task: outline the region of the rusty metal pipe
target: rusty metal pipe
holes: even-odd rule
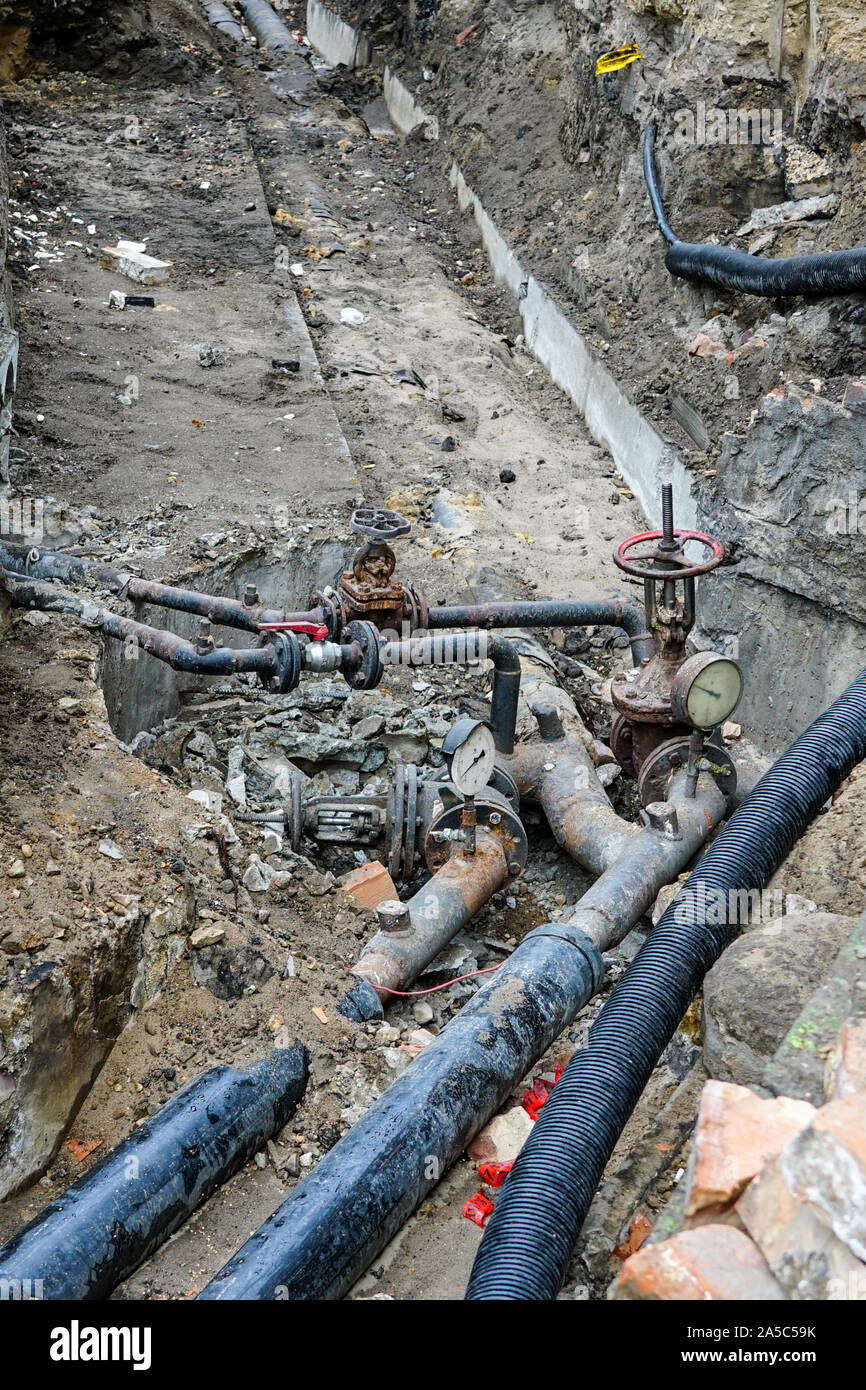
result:
[[[512,643],[496,634],[468,631],[453,633],[439,633],[382,644],[380,655],[383,665],[420,666],[476,663],[488,658],[493,662],[494,670],[490,723],[498,752],[509,754],[513,751],[520,689],[521,669],[519,654]]]
[[[519,745],[513,756],[501,760],[501,765],[514,779],[522,796],[539,803],[558,844],[583,867],[595,874],[602,874],[618,861],[639,831],[637,826],[622,819],[616,812],[598,778],[594,764],[582,741],[574,735],[555,741]]]
[[[16,606],[67,614],[115,639],[129,643],[171,666],[175,670],[206,675],[234,674],[251,672],[267,678],[275,674],[277,668],[276,655],[270,644],[250,649],[215,648],[209,651],[199,651],[193,644],[168,631],[154,628],[114,613],[99,605],[59,589],[50,584],[22,579],[6,573],[10,600]]]
[[[475,604],[430,607],[427,626],[431,629],[476,627],[481,628],[545,628],[599,625],[620,628],[629,636],[635,664],[653,655],[655,648],[654,638],[646,629],[646,619],[643,611],[632,605],[614,599],[581,601],[571,600],[560,601],[500,600]]]
[[[475,853],[456,852],[405,905],[408,909],[408,927],[398,931],[379,931],[364,948],[352,972],[362,983],[360,995],[355,987],[347,997],[350,1017],[382,1015],[389,991],[400,992],[406,990],[421,972],[509,879],[509,869],[506,847],[496,835],[484,826],[477,826]]]
[[[260,604],[249,605],[239,600],[206,594],[141,578],[118,570],[114,567],[82,557],[65,555],[61,552],[40,551],[34,547],[0,540],[0,566],[21,578],[62,581],[72,585],[92,581],[103,585],[122,598],[207,618],[215,624],[255,632],[264,624],[306,622],[322,625],[328,620],[321,607],[301,612],[289,612],[265,607]]]
[[[726,814],[726,799],[713,778],[703,773],[700,777],[693,797],[688,794],[686,773],[680,773],[673,781],[669,800],[660,811],[659,823],[637,831],[619,857],[582,896],[569,922],[588,935],[602,952],[613,949],[652,906],[662,888],[676,879],[687,867]]]

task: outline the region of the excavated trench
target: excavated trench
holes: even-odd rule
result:
[[[74,1117],[75,1144],[114,1144],[217,1057],[241,1064],[298,1034],[313,1053],[308,1102],[285,1133],[120,1290],[119,1297],[180,1297],[201,1286],[423,1047],[457,1014],[478,981],[390,1005],[385,1024],[350,1025],[336,1013],[348,966],[374,930],[373,918],[340,892],[334,880],[382,851],[308,841],[292,856],[271,830],[235,820],[226,780],[241,773],[244,797],[256,810],[279,799],[280,772],[298,768],[317,795],[384,793],[399,763],[439,770],[442,738],[457,716],[490,711],[479,669],[398,672],[377,690],[349,693],[332,677],[305,678],[290,696],[266,697],[252,680],[185,678],[146,654],[107,641],[102,647],[63,623],[48,629],[17,623],[4,676],[10,707],[28,704],[34,654],[45,663],[45,685],[29,702],[53,737],[45,750],[76,785],[56,787],[59,815],[49,812],[50,837],[65,876],[60,914],[53,877],[24,876],[22,911],[40,927],[0,963],[0,1154],[4,1194],[20,1193],[0,1210],[0,1239],[79,1173],[79,1157],[58,1147]],[[351,104],[300,118],[241,83],[269,208],[314,287],[308,310],[324,375],[372,499],[410,510],[416,527],[410,555],[438,603],[478,596],[477,565],[497,556],[512,591],[610,593],[611,542],[641,528],[639,512],[655,517],[659,482],[673,481],[678,524],[698,520],[691,473],[577,329],[522,254],[519,259],[456,162],[449,172],[461,209],[473,216],[494,277],[509,293],[466,301],[485,272],[465,227],[434,274],[412,228],[449,199],[442,178],[412,156],[421,123],[427,153],[445,128],[398,72],[386,72],[383,89],[393,126],[413,142],[361,146],[376,174],[351,170],[359,189],[398,165],[382,229],[367,210],[364,231],[383,263],[341,270],[317,255],[309,209],[327,188],[331,212],[350,226],[339,164],[307,181],[279,144],[297,119],[315,131],[313,150],[366,139]],[[701,1081],[702,1026],[695,1006],[679,1027],[627,1128],[582,1236],[566,1286],[571,1297],[603,1296],[637,1204],[659,1213],[683,1174]],[[558,848],[538,811],[528,808],[529,869],[497,895],[421,981],[435,983],[497,965],[541,922],[566,920],[590,881]],[[460,1297],[479,1234],[459,1213],[479,1178],[465,1158],[355,1289],[355,1295]],[[173,572],[174,581],[213,595],[240,597],[251,582],[273,607],[305,608],[310,591],[332,584],[352,551],[343,522],[303,537],[304,506],[293,503],[299,534],[291,546],[240,545],[229,559]],[[772,640],[816,648],[780,719],[759,715],[767,647],[749,626],[740,649],[751,687],[747,730],[765,753],[845,679],[839,661],[816,669],[839,624],[819,635],[811,607],[798,627],[791,596]],[[574,639],[554,632],[548,648],[552,665],[600,740],[611,736],[604,682],[627,661],[623,637],[602,629]],[[45,767],[14,754],[2,794],[10,856],[32,839],[41,869],[49,851],[37,830]],[[778,881],[834,913],[860,910],[863,884],[824,877],[828,834],[819,821],[813,841]],[[327,59],[354,69],[375,55],[358,31],[313,0],[306,14],[309,38]],[[548,1079],[584,1040],[602,999],[596,999],[537,1065]],[[857,787],[843,792],[829,837],[855,863],[859,804]],[[150,605],[135,616],[192,640],[198,620]],[[71,728],[51,724],[75,646],[78,672]],[[586,443],[564,401],[552,405],[548,379],[571,397],[614,462]],[[643,942],[642,926],[608,960],[613,983]],[[617,810],[634,819],[635,791],[620,777],[609,788]],[[358,336],[340,323],[340,307],[361,303],[369,326]],[[149,44],[133,20],[122,36],[127,54],[147,60]],[[383,277],[409,266],[402,304],[387,303]],[[715,644],[740,636],[738,617],[706,623]],[[412,397],[391,374],[406,362],[421,367]],[[484,313],[513,326],[490,348]],[[517,441],[503,427],[513,402],[522,413]],[[704,611],[724,614],[725,578]],[[221,798],[214,819],[189,793]],[[217,641],[246,646],[245,635],[216,628]],[[516,492],[501,482],[505,462],[518,468]],[[91,783],[81,770],[97,748],[101,761]],[[516,339],[510,295],[516,296],[524,342]],[[214,939],[191,949],[190,935],[204,927]],[[383,311],[384,327],[370,338],[370,321]],[[40,1192],[25,1185],[49,1166]],[[416,175],[426,196],[408,202]],[[845,657],[859,666],[857,634]],[[230,507],[243,510],[236,477]],[[754,604],[766,620],[762,587]],[[537,358],[547,375],[537,388]]]

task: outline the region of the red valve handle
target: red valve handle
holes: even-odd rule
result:
[[[259,631],[290,631],[307,635],[318,641],[325,641],[328,636],[328,626],[306,621],[295,621],[293,622],[283,622],[260,624]]]
[[[704,533],[690,530],[677,530],[672,533],[682,547],[692,541],[700,543],[712,552],[704,562],[696,564],[677,561],[673,555],[667,556],[664,551],[657,550],[652,554],[631,559],[628,553],[638,544],[664,540],[664,531],[651,531],[640,533],[621,543],[613,554],[614,563],[623,571],[638,578],[660,581],[693,578],[708,572],[717,567],[726,557],[726,548],[721,541]],[[651,568],[652,562],[657,559],[662,562],[669,558],[673,563],[673,568]]]

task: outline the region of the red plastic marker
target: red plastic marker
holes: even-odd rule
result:
[[[494,1209],[494,1204],[479,1190],[464,1203],[462,1215],[483,1229],[485,1221]]]
[[[491,1161],[483,1162],[478,1165],[478,1172],[485,1184],[494,1188],[501,1188],[513,1166],[514,1160],[503,1162]]]

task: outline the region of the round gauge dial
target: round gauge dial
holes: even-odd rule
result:
[[[716,726],[728,719],[740,700],[743,686],[742,674],[737,663],[731,659],[711,652],[703,652],[691,657],[684,662],[677,673],[672,686],[672,705],[676,717],[698,729],[708,729]]]
[[[487,784],[494,770],[495,756],[495,743],[491,729],[482,721],[466,718],[456,721],[443,741],[442,750],[448,761],[450,779],[461,795],[474,797],[480,793]]]

